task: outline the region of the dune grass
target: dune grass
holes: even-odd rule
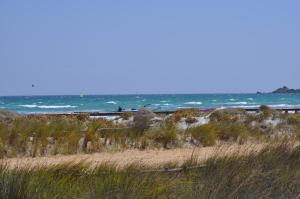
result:
[[[235,155],[227,156],[220,156],[221,151],[216,151],[216,155],[205,162],[201,164],[192,158],[175,170],[176,165],[169,164],[157,169],[147,168],[142,165],[134,164],[120,170],[112,164],[104,164],[92,169],[83,163],[30,168],[20,168],[10,169],[3,164],[0,168],[0,198],[72,198],[296,198],[300,193],[300,148],[296,146],[294,142],[285,141],[280,143],[275,143],[256,153],[252,153],[245,155],[240,155],[243,151],[239,152]]]
[[[134,128],[103,119],[91,119],[86,115],[52,116],[47,115],[41,116],[36,115],[18,118],[10,121],[0,122],[0,157],[37,156],[43,156],[49,153],[53,155],[58,154],[66,154],[86,153],[132,149],[163,148],[171,148],[180,147],[184,145],[210,146],[222,142],[237,142],[242,144],[250,140],[260,140],[264,141],[272,139],[278,135],[283,136],[287,136],[300,138],[300,114],[283,114],[270,109],[267,107],[262,107],[261,113],[251,114],[239,109],[220,110],[204,114],[209,115],[210,122],[202,126],[191,126],[203,113],[196,109],[178,110],[171,116],[164,119],[160,124],[141,132]],[[176,121],[186,122],[189,128],[185,130],[178,128]],[[275,125],[271,125],[265,122],[268,121],[280,121]],[[131,117],[130,115],[122,115],[123,119]],[[79,143],[83,138],[81,149],[80,151]]]

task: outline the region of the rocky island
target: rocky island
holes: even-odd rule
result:
[[[300,89],[291,89],[286,86],[282,86],[284,87],[279,88],[272,92],[273,93],[300,93]]]

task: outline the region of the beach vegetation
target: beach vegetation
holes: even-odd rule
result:
[[[217,130],[215,126],[211,124],[207,124],[203,125],[191,128],[188,129],[188,133],[190,133],[192,137],[193,138],[199,142],[204,146],[210,146],[215,145],[217,138]]]
[[[268,106],[264,105],[261,105],[259,108],[260,114],[258,116],[258,120],[261,121],[265,120],[269,118],[273,118],[277,115],[276,112],[278,111],[274,110]]]
[[[191,158],[181,165],[173,163],[151,167],[136,163],[120,168],[113,163],[103,163],[95,167],[90,167],[88,163],[70,163],[55,165],[48,165],[33,167],[22,166],[13,168],[8,165],[1,164],[0,169],[0,194],[1,198],[46,198],[138,198],[296,198],[300,193],[300,182],[299,178],[300,162],[300,150],[294,141],[286,141],[281,143],[273,143],[256,152],[251,153],[241,150],[229,156],[222,148],[215,151],[215,155],[203,162],[196,161],[191,154]]]
[[[174,111],[176,112],[172,114],[172,119],[175,123],[180,121],[183,118],[192,118],[201,116],[201,114],[202,114],[200,110],[195,108],[191,108],[189,109],[181,109]]]
[[[185,121],[187,124],[192,124],[197,122],[198,120],[194,117],[190,117],[190,116],[186,118]]]
[[[151,129],[146,132],[145,135],[148,139],[152,140],[157,143],[161,144],[164,149],[172,147],[170,146],[175,146],[178,140],[178,136],[179,132],[173,124],[173,123],[168,122],[164,122],[160,127]]]
[[[248,136],[249,135],[249,131],[245,125],[243,123],[239,122],[236,122],[232,123],[227,123],[215,124],[217,131],[218,138],[221,140],[227,141],[231,140],[236,141],[240,136],[240,138],[244,138]]]
[[[125,120],[128,120],[129,118],[134,116],[134,114],[130,112],[124,112],[121,114],[121,118]]]
[[[184,110],[180,110],[176,113],[156,121],[152,121],[153,114],[145,111],[142,130],[131,125],[101,118],[89,118],[85,114],[79,115],[30,115],[0,122],[0,157],[32,156],[31,157],[48,155],[63,154],[90,153],[95,152],[120,150],[138,148],[136,149],[157,148],[169,148],[193,145],[195,140],[203,146],[210,146],[216,143],[223,142],[237,142],[242,144],[249,140],[264,141],[280,136],[298,137],[300,140],[300,114],[283,114],[279,112],[271,112],[266,108],[262,108],[266,113],[248,113],[240,109],[216,110],[209,113],[209,122],[203,125],[197,124],[197,116],[204,113],[198,113],[199,109]],[[184,130],[173,120],[176,114],[185,119],[186,126]],[[263,114],[268,115],[268,117],[262,116]],[[194,140],[189,140],[191,136]]]

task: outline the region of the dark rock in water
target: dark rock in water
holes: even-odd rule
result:
[[[291,89],[285,86],[284,86],[280,88],[279,88],[272,92],[273,93],[300,93],[300,89]]]
[[[134,114],[133,123],[134,128],[140,131],[143,131],[149,128],[152,122],[151,123],[151,119],[155,117],[155,114],[150,110],[146,108],[141,108],[139,111]]]
[[[0,109],[0,121],[8,120],[12,120],[16,118],[21,117],[21,115],[15,112],[12,112],[4,109]]]

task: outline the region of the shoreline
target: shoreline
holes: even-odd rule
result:
[[[93,117],[94,116],[120,116],[125,113],[135,113],[138,111],[136,110],[132,111],[126,111],[116,112],[118,111],[112,112],[105,112],[86,111],[82,112],[78,111],[66,112],[48,112],[38,113],[40,112],[32,113],[27,113],[29,114],[20,113],[23,115],[53,115],[51,116],[58,115],[62,115],[60,116],[67,115],[65,116],[71,115],[75,115],[86,114]],[[216,110],[229,109],[239,109],[244,110],[247,112],[253,112],[257,113],[261,111],[259,106],[256,108],[244,108],[232,107],[212,108],[192,108],[194,107],[181,109],[181,108],[175,110],[167,111],[152,111],[156,114],[162,114],[167,115],[172,114],[179,110],[192,109],[196,109],[201,111],[202,112],[208,112]],[[270,107],[272,110],[279,111],[287,113],[296,113],[300,112],[300,107],[290,108],[274,108]]]

